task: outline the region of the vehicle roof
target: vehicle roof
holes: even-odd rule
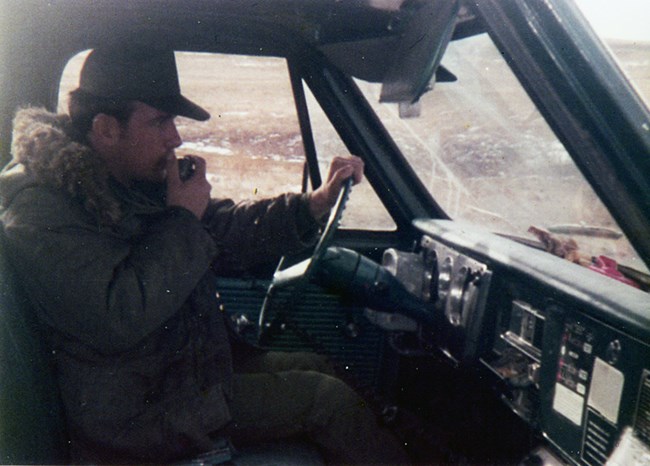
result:
[[[21,2],[1,1],[4,20],[5,37],[13,46],[34,47],[48,43],[55,33],[57,48],[64,51],[81,50],[112,42],[135,42],[169,47],[178,50],[223,52],[262,55],[292,56],[306,47],[314,47],[335,58],[335,63],[354,76],[369,80],[380,81],[390,64],[402,40],[408,40],[407,34],[416,18],[426,15],[429,29],[432,20],[458,1],[452,0],[363,0],[345,1],[323,0],[168,0],[140,0],[133,2],[118,0],[62,0],[47,2],[32,0]],[[467,12],[460,22],[470,22],[475,18]]]
[[[440,50],[435,63],[407,58],[419,49],[422,57],[428,56],[443,34],[460,33],[465,33],[472,28],[460,27],[460,23],[475,24],[475,18],[464,8],[465,15],[457,16],[458,0],[360,0],[348,1],[326,0],[140,0],[131,3],[120,0],[58,0],[45,2],[40,0],[0,0],[0,27],[3,32],[0,44],[0,84],[4,90],[0,98],[0,111],[12,114],[17,105],[28,103],[48,106],[56,94],[55,84],[69,58],[80,51],[93,48],[100,44],[123,43],[149,44],[184,51],[216,52],[271,56],[298,57],[307,53],[323,53],[337,67],[355,77],[374,82],[381,82],[387,79],[401,84],[400,97],[382,96],[387,101],[416,100],[425,89],[445,49]],[[9,144],[3,140],[2,154],[5,161]],[[430,26],[440,22],[440,28],[432,34]],[[42,77],[38,82],[32,82],[35,71]],[[42,88],[45,81],[52,86],[44,93]],[[3,131],[10,130],[5,120]]]

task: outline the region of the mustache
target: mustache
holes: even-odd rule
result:
[[[166,167],[167,163],[171,160],[176,159],[175,151],[168,151],[163,157],[162,156],[158,162],[158,167],[162,169]]]

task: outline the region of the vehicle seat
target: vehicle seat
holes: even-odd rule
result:
[[[0,463],[8,464],[49,463],[63,464],[69,461],[69,446],[62,406],[51,360],[43,343],[35,316],[30,311],[30,306],[5,257],[3,244],[0,237],[0,459]]]

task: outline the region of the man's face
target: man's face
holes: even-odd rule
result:
[[[114,175],[123,182],[129,183],[135,181],[163,182],[166,177],[166,165],[167,159],[174,156],[174,149],[181,145],[182,141],[177,131],[174,120],[175,116],[140,102],[135,102],[135,108],[127,124],[121,131],[117,149],[118,162],[114,168]]]

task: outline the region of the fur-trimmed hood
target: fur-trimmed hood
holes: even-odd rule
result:
[[[120,203],[111,189],[108,171],[102,159],[87,145],[75,140],[73,128],[69,116],[53,114],[42,108],[23,108],[17,112],[13,124],[13,136],[11,148],[13,159],[0,176],[0,204],[6,206],[19,191],[30,185],[39,184],[50,186],[63,191],[80,201],[86,210],[97,217],[99,223],[113,225],[121,218]]]

